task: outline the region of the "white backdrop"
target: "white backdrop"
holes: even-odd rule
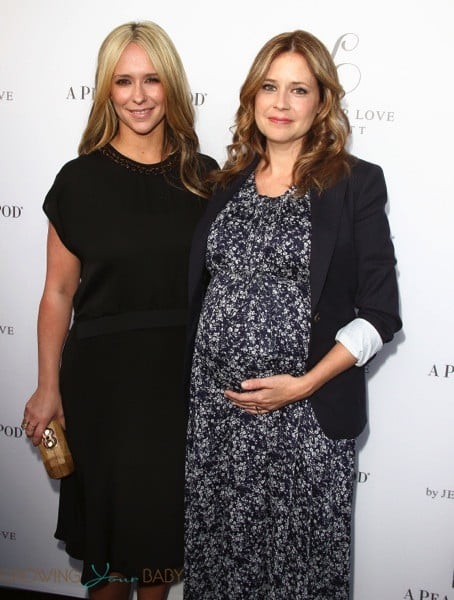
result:
[[[354,545],[354,600],[454,600],[454,478],[452,440],[454,417],[453,292],[453,165],[452,73],[454,5],[451,0],[362,2],[351,0],[311,3],[298,0],[216,2],[212,0],[149,2],[142,0],[65,0],[0,0],[0,391],[0,585],[84,596],[79,580],[80,564],[71,560],[53,538],[57,510],[58,486],[47,478],[38,455],[25,440],[19,427],[24,403],[36,385],[36,313],[44,279],[46,220],[41,210],[43,198],[61,165],[74,156],[90,107],[97,50],[104,37],[115,25],[132,20],[153,19],[167,30],[180,51],[189,77],[198,115],[197,127],[203,151],[222,163],[241,83],[257,50],[274,34],[298,28],[309,30],[323,40],[333,54],[347,93],[345,104],[353,127],[352,152],[383,166],[389,189],[389,215],[397,253],[404,331],[369,367],[369,427],[360,440]],[[181,585],[171,591],[171,600],[181,599]]]

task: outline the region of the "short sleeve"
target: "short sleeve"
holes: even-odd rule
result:
[[[63,201],[64,189],[64,184],[62,171],[60,171],[57,176],[52,186],[46,196],[42,207],[44,212],[56,231],[60,239],[65,246],[67,246],[67,239],[63,222],[61,215],[61,202]]]

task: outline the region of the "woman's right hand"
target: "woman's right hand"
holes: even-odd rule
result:
[[[52,419],[56,418],[65,429],[65,423],[61,399],[60,395],[58,391],[43,392],[39,387],[33,394],[25,405],[24,414],[22,425],[27,436],[36,447],[40,442],[44,431]]]

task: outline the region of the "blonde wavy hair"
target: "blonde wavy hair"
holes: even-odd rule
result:
[[[227,147],[228,159],[222,171],[215,175],[215,180],[224,186],[230,181],[258,155],[264,162],[265,168],[269,163],[266,153],[266,139],[257,126],[255,120],[255,98],[263,83],[273,60],[283,53],[291,52],[300,54],[306,61],[318,83],[321,103],[321,108],[304,140],[304,144],[294,166],[293,173],[293,181],[300,194],[311,188],[321,191],[334,183],[350,171],[351,157],[344,147],[350,132],[349,120],[340,105],[345,92],[339,82],[336,67],[328,50],[314,35],[301,30],[278,34],[267,42],[256,56],[240,92],[240,104],[236,116],[232,144]]]
[[[208,197],[209,188],[198,157],[199,141],[194,128],[195,117],[189,85],[181,59],[173,43],[165,31],[155,23],[148,21],[127,23],[117,27],[106,37],[99,50],[95,82],[95,95],[88,121],[79,146],[79,154],[89,154],[110,142],[118,131],[118,119],[110,98],[113,73],[122,53],[130,43],[135,43],[143,49],[151,61],[164,88],[166,109],[164,142],[162,151],[164,157],[176,152],[180,153],[180,177],[185,187],[198,195]]]

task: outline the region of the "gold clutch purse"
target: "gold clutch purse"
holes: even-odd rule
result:
[[[57,420],[52,420],[45,429],[40,443],[39,448],[44,465],[49,476],[54,479],[60,479],[70,474],[74,471],[74,465],[71,453],[69,449],[64,431],[60,424]]]

